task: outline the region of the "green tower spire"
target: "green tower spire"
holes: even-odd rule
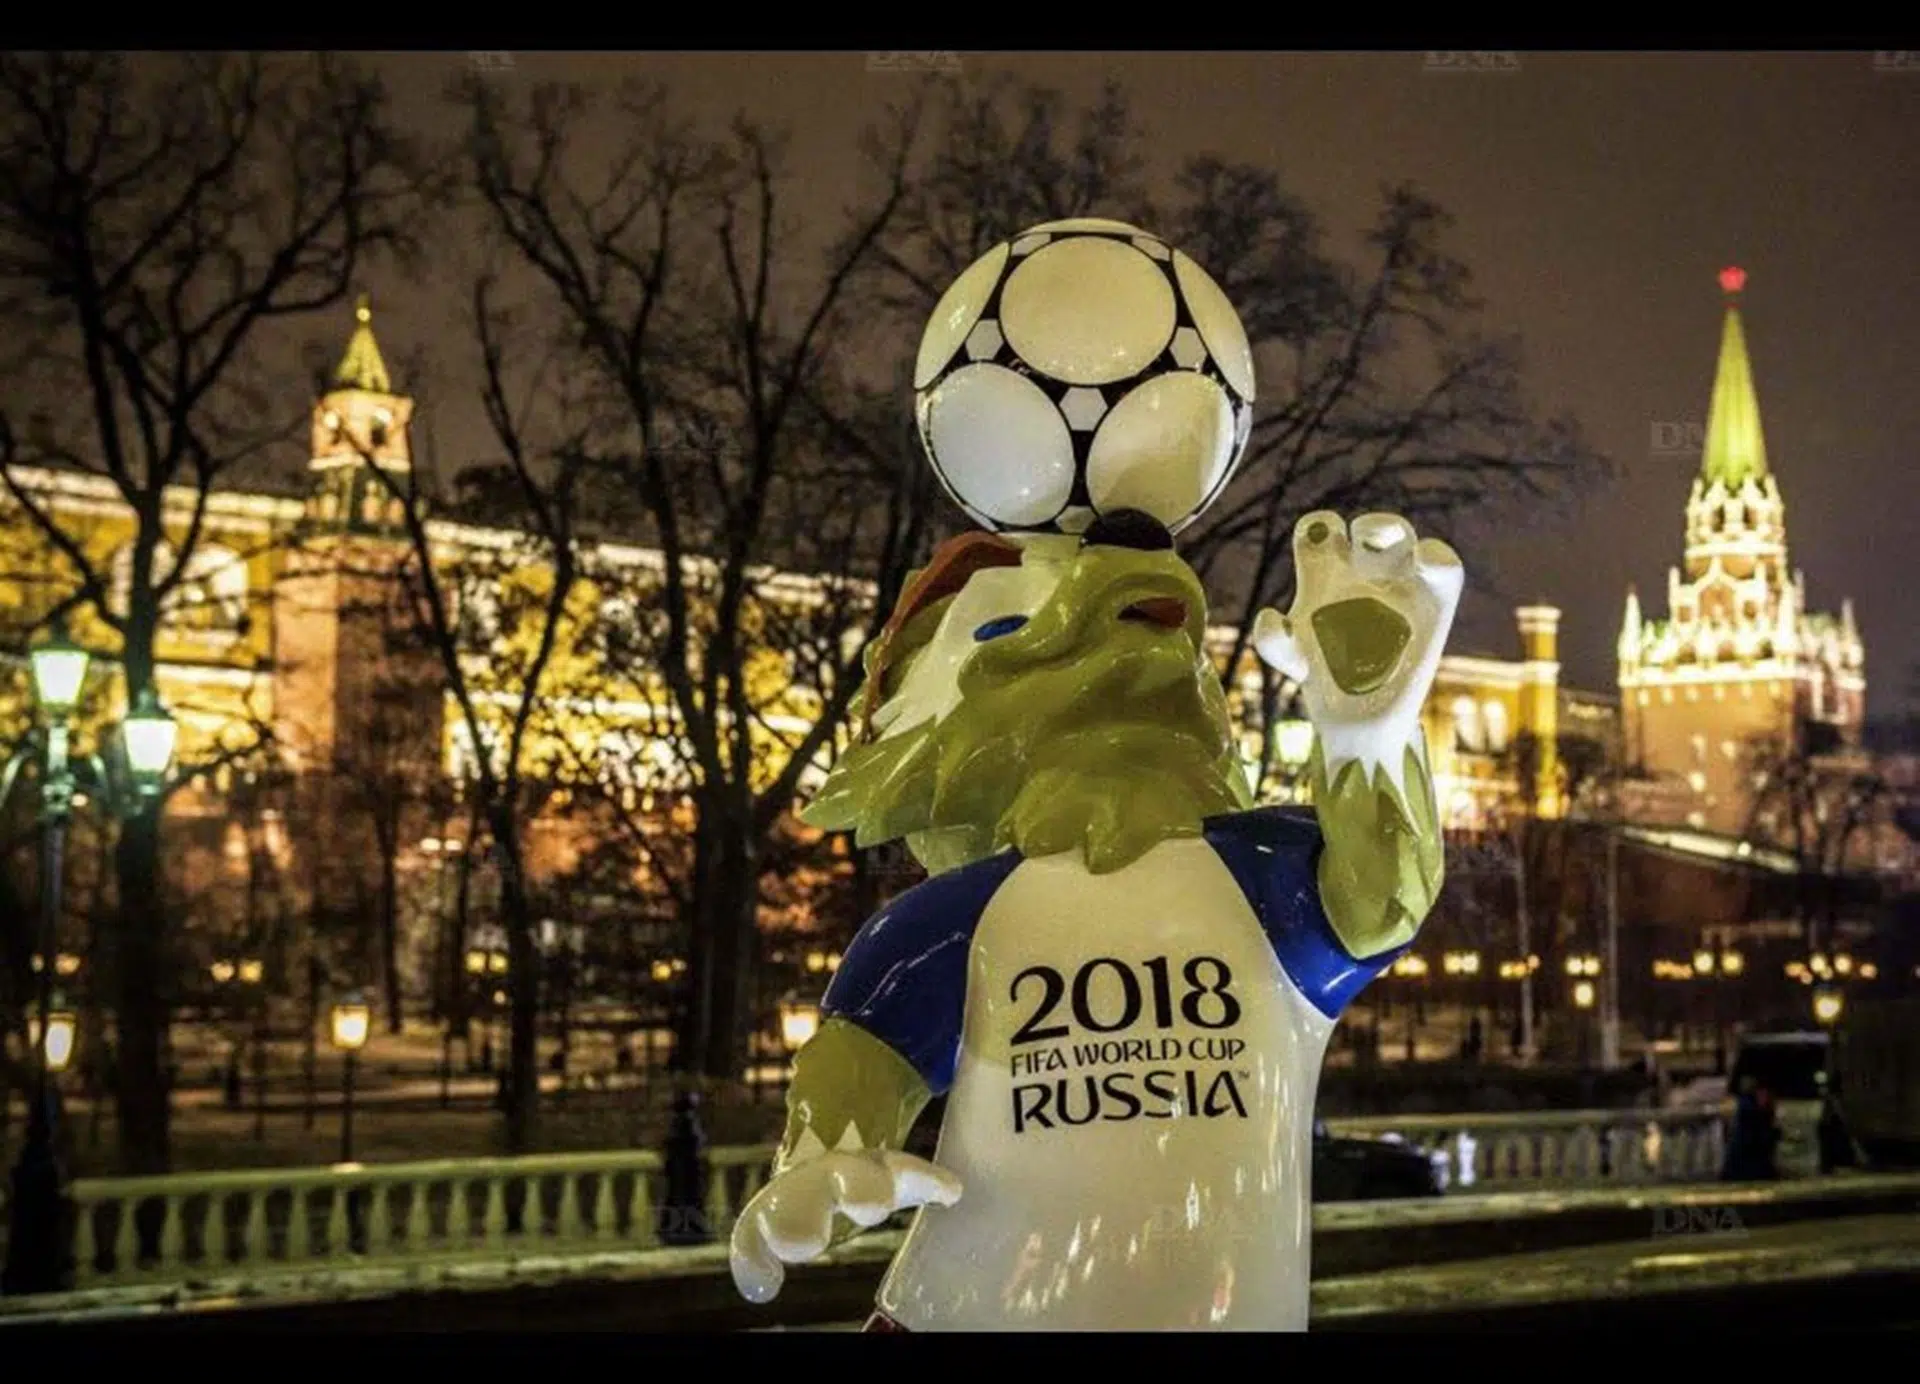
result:
[[[371,312],[368,298],[363,294],[359,299],[356,311],[358,324],[335,376],[336,385],[381,394],[392,394],[390,377],[371,328]]]
[[[1728,299],[1702,459],[1702,478],[1709,483],[1719,481],[1732,490],[1749,479],[1766,476],[1768,470],[1758,404],[1737,299],[1746,279],[1743,269],[1729,268],[1720,272],[1720,283]]]

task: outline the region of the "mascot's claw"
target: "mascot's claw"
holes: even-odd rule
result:
[[[880,1223],[898,1211],[930,1204],[951,1206],[958,1200],[962,1186],[952,1173],[920,1158],[888,1150],[825,1153],[777,1174],[746,1205],[732,1233],[730,1258],[733,1276],[740,1293],[752,1303],[767,1303],[777,1295],[784,1280],[784,1265],[809,1262],[824,1253],[832,1238],[836,1213],[864,1229]]]
[[[1309,717],[1327,741],[1369,736],[1369,732],[1408,734],[1415,726],[1464,585],[1461,561],[1447,544],[1435,539],[1418,540],[1411,523],[1393,514],[1367,514],[1348,525],[1332,511],[1318,511],[1301,518],[1295,529],[1297,596],[1288,615],[1262,610],[1254,623],[1253,643],[1264,661],[1301,686]]]

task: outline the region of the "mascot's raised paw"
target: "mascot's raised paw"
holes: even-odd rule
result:
[[[960,1196],[960,1183],[951,1173],[917,1157],[885,1149],[826,1152],[779,1172],[747,1203],[734,1227],[730,1248],[731,1269],[739,1291],[749,1300],[760,1304],[774,1299],[784,1280],[784,1264],[806,1263],[822,1256],[834,1238],[836,1217],[843,1217],[861,1229],[877,1225],[898,1211],[930,1204],[952,1206]]]
[[[1440,829],[1420,716],[1463,589],[1464,567],[1450,546],[1436,539],[1418,539],[1411,524],[1399,516],[1368,513],[1348,526],[1330,510],[1301,518],[1295,529],[1297,595],[1289,615],[1261,611],[1252,634],[1256,649],[1267,662],[1297,683],[1316,737],[1309,777],[1316,812],[1329,845],[1318,879],[1329,916],[1356,956],[1405,943],[1431,906],[1441,880]]]
[[[1303,698],[1330,761],[1395,762],[1418,728],[1420,712],[1455,612],[1464,579],[1461,562],[1450,546],[1434,538],[1418,540],[1411,523],[1395,515],[1367,514],[1348,527],[1335,513],[1320,510],[1301,519],[1295,529],[1297,595],[1289,615],[1262,610],[1254,628],[1254,646],[1266,661],[1302,686]]]

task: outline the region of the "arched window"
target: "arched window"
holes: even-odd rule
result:
[[[1471,697],[1462,696],[1455,699],[1451,708],[1454,727],[1456,748],[1467,753],[1485,753],[1487,746],[1479,706]]]
[[[1489,753],[1502,754],[1509,746],[1510,730],[1506,708],[1502,702],[1488,700],[1482,705],[1481,712],[1485,730],[1486,746]]]

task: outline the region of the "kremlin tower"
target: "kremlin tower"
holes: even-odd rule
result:
[[[297,768],[343,768],[367,781],[392,772],[402,756],[393,743],[395,707],[405,703],[409,730],[430,760],[441,734],[442,713],[434,655],[416,631],[415,590],[400,575],[411,555],[395,485],[407,488],[411,463],[409,435],[414,400],[396,391],[371,326],[371,308],[363,296],[345,354],[314,408],[308,494],[297,540],[286,545],[285,565],[273,588],[276,677],[276,737]],[[370,755],[383,760],[378,766],[359,763]]]
[[[1687,501],[1683,566],[1668,571],[1666,619],[1648,618],[1631,588],[1617,648],[1626,761],[1656,781],[1644,814],[1675,819],[1665,823],[1734,837],[1752,830],[1755,757],[1798,750],[1817,753],[1857,743],[1864,705],[1863,653],[1850,600],[1837,618],[1807,612],[1805,577],[1789,563],[1783,496],[1769,465],[1739,304],[1746,274],[1732,267],[1719,275],[1727,304],[1699,474]]]

